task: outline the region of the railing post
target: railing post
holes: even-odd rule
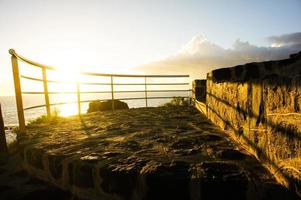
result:
[[[12,54],[11,58],[13,74],[15,90],[15,94],[16,100],[17,110],[19,125],[19,129],[20,131],[24,131],[25,129],[25,119],[24,114],[22,97],[21,88],[20,78],[19,71],[18,63],[17,58],[14,54],[14,50],[10,50],[11,55]]]
[[[111,75],[111,91],[112,105],[112,110],[113,112],[115,108],[114,101],[114,86],[113,79],[113,75]]]
[[[51,115],[50,105],[49,96],[48,88],[47,77],[46,69],[44,66],[42,69],[43,82],[44,90],[45,101],[47,116],[50,117]]]
[[[6,140],[5,130],[3,118],[2,114],[1,103],[0,105],[0,152],[2,153],[6,153],[8,150]]]
[[[77,82],[77,96],[78,110],[78,115],[81,115],[81,105],[80,90],[80,84],[81,83]]]
[[[144,87],[145,85],[145,103],[146,107],[148,107],[148,103],[147,90],[147,78],[145,75],[144,79],[145,77],[144,83],[145,81]]]

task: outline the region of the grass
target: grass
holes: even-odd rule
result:
[[[166,107],[175,106],[190,106],[191,104],[191,98],[179,97],[173,97],[171,101],[160,106]]]
[[[27,125],[28,126],[35,125],[33,124],[46,123],[50,123],[55,122],[59,120],[61,118],[59,114],[60,114],[60,111],[59,110],[55,108],[54,111],[53,109],[50,116],[44,115],[41,116],[35,119],[29,121]]]

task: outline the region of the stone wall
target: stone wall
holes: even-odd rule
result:
[[[269,168],[279,181],[288,187],[300,193],[301,191],[301,53],[293,55],[288,59],[283,60],[249,64],[215,70],[207,74],[206,103],[207,117],[226,131],[234,139],[241,143]]]
[[[201,112],[206,115],[207,115],[206,100],[206,80],[194,80],[192,83],[192,98],[194,106]]]

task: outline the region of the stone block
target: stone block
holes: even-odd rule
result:
[[[192,83],[192,98],[198,101],[205,102],[206,102],[206,80],[194,80]]]
[[[26,156],[26,160],[27,164],[28,164],[34,167],[39,169],[43,169],[43,164],[42,159],[44,151],[42,149],[34,148],[28,148],[25,152]]]
[[[289,59],[278,61],[271,61],[260,63],[251,63],[230,68],[225,68],[212,71],[207,76],[207,88],[206,105],[208,109],[207,115],[209,119],[232,135],[237,136],[243,139],[241,141],[248,145],[254,154],[273,169],[283,168],[285,174],[293,180],[301,180],[300,174],[292,172],[300,169],[301,147],[301,129],[300,125],[301,107],[301,72],[300,68],[301,62],[301,52]],[[295,170],[287,170],[285,168],[289,169],[293,168]]]
[[[70,185],[73,185],[84,188],[92,188],[94,187],[93,174],[93,165],[83,162],[74,162],[69,164],[69,177]]]

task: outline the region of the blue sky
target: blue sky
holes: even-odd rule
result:
[[[103,1],[89,0],[83,1],[47,0],[0,0],[0,64],[1,68],[0,79],[0,95],[9,94],[12,90],[12,80],[10,62],[10,58],[7,52],[9,48],[15,48],[20,54],[46,64],[71,68],[90,69],[108,72],[121,72],[130,73],[132,68],[139,65],[166,58],[176,53],[193,37],[201,34],[205,36],[211,41],[224,48],[231,48],[234,42],[239,38],[243,41],[247,41],[258,46],[266,46],[271,45],[266,41],[267,37],[297,32],[301,32],[301,0],[254,0],[250,1],[244,0],[198,0],[153,0],[145,1],[122,0],[118,1],[114,0]]]

